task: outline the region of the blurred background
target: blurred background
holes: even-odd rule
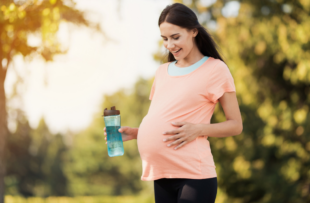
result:
[[[157,22],[160,14],[167,5],[177,2],[187,5],[197,14],[200,23],[205,26],[215,39],[234,78],[238,100],[243,120],[243,133],[237,136],[224,138],[209,138],[217,169],[219,188],[216,203],[301,203],[310,202],[310,120],[309,112],[310,100],[310,0],[304,0],[174,0],[1,0],[0,7],[0,203],[30,202],[69,203],[73,202],[90,203],[133,202],[154,203],[153,181],[141,181],[142,166],[135,139],[124,143],[125,155],[118,157],[109,158],[103,134],[104,123],[101,116],[104,108],[114,106],[121,110],[123,126],[138,127],[148,110],[150,103],[148,99],[155,72],[159,65],[167,61]],[[219,103],[210,123],[224,122],[226,118]]]

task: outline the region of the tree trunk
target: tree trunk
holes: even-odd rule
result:
[[[4,203],[5,188],[4,187],[4,179],[6,171],[5,156],[6,139],[8,130],[7,129],[7,121],[6,102],[4,84],[6,73],[6,72],[2,67],[2,63],[0,66],[0,203]]]

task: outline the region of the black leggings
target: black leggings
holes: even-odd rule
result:
[[[155,202],[158,203],[214,203],[216,198],[217,190],[217,179],[215,176],[214,178],[202,179],[195,179],[173,178],[166,178],[154,180],[154,186]]]

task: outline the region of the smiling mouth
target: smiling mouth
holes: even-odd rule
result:
[[[181,47],[178,51],[174,52],[171,53],[177,53],[182,49]]]

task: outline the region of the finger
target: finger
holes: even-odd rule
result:
[[[176,150],[180,148],[186,144],[188,142],[184,141],[182,142],[180,142],[182,143],[174,148]]]
[[[118,131],[120,132],[124,132],[124,127],[121,127],[121,129],[120,127]]]
[[[177,134],[181,132],[179,129],[175,129],[175,130],[164,131],[163,133],[164,135]]]
[[[107,142],[106,143],[107,145]]]
[[[175,126],[182,126],[186,124],[186,122],[172,122],[171,124]]]
[[[104,127],[104,131],[106,131],[106,127]]]
[[[107,134],[105,131],[104,133],[105,137]]]
[[[175,140],[179,138],[183,137],[183,134],[179,133],[180,134],[176,134],[176,135],[165,138],[162,140],[165,142],[172,140]]]
[[[106,140],[107,140],[106,136],[105,139]]]
[[[171,143],[170,143],[167,145],[168,147],[171,146],[178,144],[184,141],[184,138],[180,138],[175,141]]]

